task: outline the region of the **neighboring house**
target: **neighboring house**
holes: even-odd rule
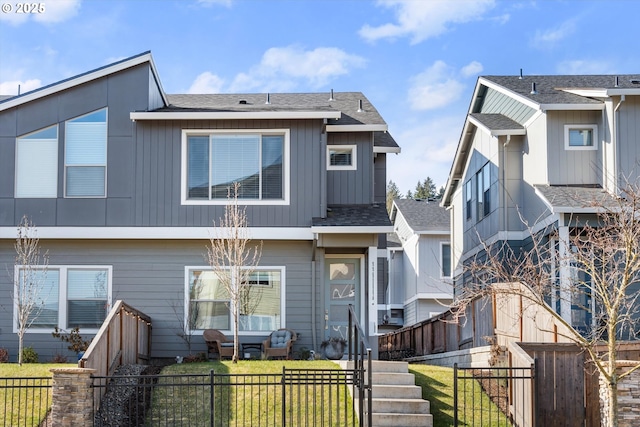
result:
[[[113,302],[121,298],[153,319],[152,357],[173,357],[188,350],[179,336],[186,324],[194,335],[193,351],[206,351],[201,331],[213,327],[231,335],[232,323],[225,295],[204,258],[209,238],[218,235],[212,224],[222,216],[227,202],[227,189],[233,181],[241,182],[239,201],[246,209],[252,240],[263,242],[262,257],[253,279],[261,297],[250,313],[242,313],[241,341],[260,342],[273,330],[287,326],[300,334],[296,347],[315,348],[326,336],[345,334],[348,304],[354,304],[368,335],[377,334],[378,255],[392,226],[385,210],[386,154],[401,151],[388,132],[385,121],[361,92],[278,94],[204,94],[166,95],[149,51],[21,95],[0,99],[0,266],[10,274],[0,274],[0,347],[8,348],[13,360],[17,347],[11,276],[21,271],[14,266],[16,227],[25,214],[36,224],[42,248],[49,251],[50,264],[43,292],[47,314],[37,318],[24,339],[46,360],[65,347],[50,335],[55,325],[67,330],[79,325],[81,334],[94,335]]]
[[[640,151],[640,75],[559,75],[555,76],[485,76],[478,79],[446,187],[443,203],[452,213],[453,266],[456,288],[464,285],[463,264],[483,251],[480,241],[490,243],[507,241],[513,246],[525,246],[530,238],[525,222],[534,227],[533,232],[546,230],[560,253],[569,253],[566,243],[576,224],[571,222],[578,213],[581,222],[595,217],[597,211],[588,205],[609,194],[616,195],[625,178],[638,179]],[[590,320],[580,308],[588,305],[589,301],[570,301],[573,270],[567,261],[558,265],[556,274],[563,298],[551,302],[558,312],[576,328],[588,328]],[[580,298],[586,298],[585,293],[579,293]]]
[[[392,310],[403,309],[403,326],[410,326],[447,310],[452,302],[453,292],[451,277],[450,219],[447,211],[439,205],[439,200],[394,199],[390,215],[399,246],[389,245],[389,279],[390,311],[387,323],[396,324],[396,316],[391,316]]]

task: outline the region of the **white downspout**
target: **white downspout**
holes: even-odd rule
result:
[[[616,182],[615,188],[616,190],[616,194],[618,194],[620,185],[619,179],[619,173],[620,169],[618,152],[619,150],[618,144],[619,134],[619,110],[622,104],[626,99],[625,95],[623,94],[614,109],[613,119],[614,123],[614,128],[612,133],[614,141],[613,146],[613,150],[615,170],[614,175]],[[623,177],[624,179],[629,177]]]
[[[509,232],[508,224],[508,220],[507,189],[507,147],[509,145],[511,138],[511,134],[507,135],[505,143],[503,145],[503,164],[502,171],[503,201],[503,227],[504,231]]]

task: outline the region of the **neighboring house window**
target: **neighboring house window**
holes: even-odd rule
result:
[[[227,203],[228,191],[235,181],[240,183],[238,198],[241,203],[285,204],[288,198],[288,152],[289,130],[277,130],[261,132],[252,129],[251,131],[218,132],[212,131],[183,131],[183,204],[200,204],[204,203],[223,204]]]
[[[284,309],[282,305],[284,300],[284,267],[273,267],[265,268],[261,267],[253,272],[249,280],[249,286],[245,287],[246,293],[240,298],[239,331],[262,332],[269,332],[283,327],[282,322]],[[221,282],[215,270],[200,268],[187,268],[187,287],[189,301],[188,314],[189,326],[191,330],[217,329],[224,330],[233,330],[233,319],[231,315],[229,295],[225,287]]]
[[[565,150],[597,150],[597,125],[565,125],[564,128]]]
[[[38,330],[49,331],[55,327],[65,330],[76,328],[95,330],[99,329],[107,315],[111,291],[111,267],[99,266],[49,266],[47,270],[37,269],[33,272],[33,281],[38,289],[37,300],[42,302],[41,308],[34,310],[31,317],[32,322],[30,330]],[[16,273],[19,281],[24,278],[26,267],[18,265]],[[18,309],[16,300],[14,310]],[[18,288],[13,292],[18,295]]]
[[[486,216],[490,213],[491,209],[490,190],[491,186],[490,171],[490,162],[488,162],[483,167],[476,175],[478,204],[478,220]]]
[[[451,247],[450,243],[441,242],[441,278],[451,278]]]
[[[92,113],[67,121],[65,131],[65,197],[106,197],[107,134],[107,108]]]
[[[466,182],[465,187],[465,203],[466,215],[466,219],[469,220],[472,218],[472,188],[473,188],[471,179],[470,179]]]
[[[357,152],[356,145],[329,145],[327,148],[327,170],[357,170]]]
[[[58,185],[58,127],[56,125],[16,138],[16,173],[15,198],[56,198]]]

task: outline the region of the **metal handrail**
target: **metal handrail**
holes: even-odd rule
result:
[[[348,360],[354,362],[354,369],[358,376],[358,381],[354,382],[354,387],[358,388],[359,410],[359,419],[361,425],[372,426],[372,351],[368,341],[368,338],[360,324],[356,315],[354,306],[349,303],[348,310]],[[366,420],[366,424],[363,402],[367,402]],[[365,382],[365,371],[367,380]],[[365,368],[365,359],[367,364]]]

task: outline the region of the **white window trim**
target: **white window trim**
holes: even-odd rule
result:
[[[327,145],[326,157],[327,159],[327,170],[357,170],[357,145],[353,144],[351,145]],[[351,149],[352,155],[351,154],[352,164],[350,165],[331,165],[330,152],[331,149]]]
[[[64,184],[63,193],[63,197],[69,199],[103,199],[107,198],[108,184],[108,144],[109,136],[108,132],[109,124],[109,114],[108,107],[102,108],[65,120],[65,139],[63,142],[64,146],[63,159],[63,178]],[[69,122],[85,116],[90,115],[103,110],[105,110],[105,116],[106,114],[105,123],[107,128],[107,132],[105,144],[105,161],[104,166],[105,170],[104,183],[104,195],[100,196],[67,196],[67,176],[66,151],[67,147],[66,143],[67,133],[67,123]],[[82,165],[72,165],[75,166],[84,166]],[[90,166],[97,166],[95,165],[87,165]]]
[[[450,259],[450,263],[449,270],[451,274],[452,268],[452,262],[451,243],[447,241],[441,241],[439,242],[440,250],[439,257],[440,261],[440,265],[439,272],[440,279],[451,279],[451,275],[447,276],[443,276],[443,246],[445,245],[449,245]]]
[[[110,265],[47,265],[47,271],[58,270],[59,274],[58,303],[58,328],[68,332],[67,323],[67,276],[66,272],[69,270],[107,270],[107,307],[105,318],[111,309],[112,301],[112,273],[113,267]],[[28,328],[26,333],[43,334],[50,334],[53,330],[46,327],[41,328]],[[14,268],[14,295],[17,295],[17,290],[15,285],[18,281],[19,271],[28,266],[22,265],[16,265]],[[16,316],[17,306],[17,301],[13,297],[13,333],[18,333]],[[82,328],[80,333],[92,334],[96,334],[100,328]],[[36,269],[44,269],[44,266],[35,266]]]
[[[181,137],[181,176],[180,180],[181,194],[181,205],[227,205],[228,200],[224,199],[200,200],[194,200],[188,199],[187,190],[188,136],[193,135],[228,134],[245,134],[249,133],[258,134],[284,134],[283,161],[283,200],[277,200],[272,199],[266,200],[256,200],[238,199],[238,205],[290,205],[290,129],[183,129]]]
[[[188,330],[188,318],[190,301],[189,288],[189,271],[194,270],[212,271],[215,269],[208,265],[206,266],[185,266],[184,275],[185,279],[184,284],[184,309],[183,324],[187,326],[183,329],[190,331],[194,335],[202,335],[204,330],[199,329]],[[280,304],[280,328],[286,328],[286,266],[259,266],[254,268],[255,271],[270,271],[279,270],[281,275],[280,280],[280,293],[281,297]],[[272,331],[239,331],[239,336],[269,336]],[[226,334],[233,334],[234,328],[234,319],[230,314],[230,330],[219,330]],[[227,266],[225,270],[230,269]],[[243,267],[244,270],[249,267]]]
[[[58,123],[54,125],[45,127],[29,133],[21,135],[16,138],[15,152],[15,161],[14,198],[57,198],[58,180],[58,164],[59,142],[59,128]],[[52,127],[56,127],[56,133],[55,142],[56,148],[55,171],[54,177],[55,185],[56,190],[54,195],[46,196],[28,196],[18,195],[18,187],[19,163],[18,159],[19,153],[18,140],[25,138],[36,133],[39,133]]]
[[[564,127],[564,144],[565,150],[589,151],[598,150],[598,126],[595,124],[565,124]],[[593,144],[590,146],[573,146],[569,145],[569,131],[576,129],[591,129],[592,133],[592,140]]]

